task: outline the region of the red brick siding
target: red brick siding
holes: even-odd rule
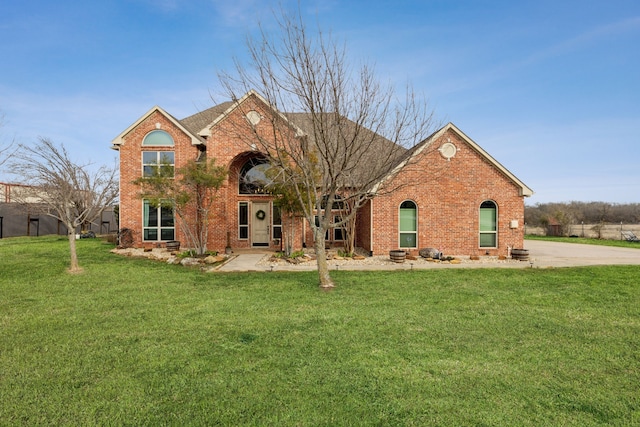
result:
[[[441,138],[451,140],[459,151],[448,162],[437,150],[441,143],[436,142],[421,154],[415,163],[409,165],[396,175],[387,188],[399,188],[394,192],[380,195],[363,207],[358,215],[356,244],[375,254],[384,254],[399,247],[398,221],[399,207],[404,200],[414,200],[418,209],[418,247],[436,247],[448,254],[462,255],[477,254],[507,254],[507,247],[523,247],[524,202],[517,186],[474,150],[458,135],[451,130]],[[217,124],[207,142],[207,157],[216,159],[216,164],[229,167],[229,176],[218,193],[211,210],[208,249],[223,251],[227,244],[227,231],[232,248],[250,248],[250,240],[240,240],[238,233],[238,205],[240,201],[271,201],[272,197],[259,195],[240,195],[238,189],[238,176],[240,168],[249,157],[258,154],[249,144],[247,139],[237,138],[239,128],[247,126],[244,113],[253,108],[266,117],[269,113],[262,105],[250,98],[242,108],[233,111]],[[156,122],[175,139],[175,147],[148,147],[153,151],[174,150],[177,169],[198,155],[198,148],[193,146],[191,138],[160,113],[154,112],[123,137],[124,142],[120,147],[120,227],[134,229],[136,245],[142,245],[142,202],[138,196],[139,190],[132,182],[142,174],[141,145],[145,135],[156,128]],[[479,248],[479,207],[484,200],[494,200],[498,207],[498,249]],[[302,219],[296,219],[294,249],[299,249],[304,241],[309,248],[314,242],[308,223],[303,228]],[[266,119],[258,125],[258,131],[266,135],[270,125]],[[511,219],[519,221],[517,230],[509,227]],[[186,241],[177,226],[176,239]],[[290,231],[283,223],[283,234]],[[280,249],[279,245],[272,245],[271,249]]]
[[[478,153],[453,131],[449,132],[436,142],[420,156],[416,163],[406,166],[390,183],[390,187],[401,186],[397,192],[380,195],[373,200],[373,244],[370,249],[376,254],[383,254],[399,246],[398,218],[400,204],[407,199],[416,202],[418,213],[418,248],[427,247],[439,248],[446,254],[462,255],[479,254],[506,255],[509,247],[523,247],[524,201],[516,185]],[[479,248],[479,207],[484,200],[492,200],[498,205],[498,249]],[[443,158],[437,150],[448,137],[456,146],[458,150],[455,156],[449,160]],[[510,229],[510,220],[518,220],[518,229]]]
[[[176,168],[183,166],[188,160],[197,158],[198,150],[192,143],[191,137],[184,133],[162,114],[154,112],[126,135],[122,138],[124,143],[119,146],[120,160],[120,227],[134,230],[135,245],[139,247],[142,243],[142,202],[139,196],[139,188],[132,182],[142,175],[142,142],[145,136],[150,132],[157,129],[156,124],[160,123],[160,129],[167,132],[174,138],[175,147],[144,147],[144,150],[153,151],[174,151]],[[181,231],[176,226],[176,239],[184,240]]]

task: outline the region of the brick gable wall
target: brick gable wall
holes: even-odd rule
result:
[[[175,165],[176,169],[183,166],[188,161],[198,157],[198,148],[192,144],[191,137],[178,128],[175,124],[156,110],[123,137],[123,143],[119,146],[120,166],[120,227],[134,230],[134,246],[142,246],[142,201],[139,196],[140,190],[133,182],[142,175],[142,151],[175,151]],[[160,147],[142,146],[143,139],[150,132],[157,129],[165,131],[171,135],[175,142],[175,147]],[[184,239],[180,230],[176,225],[176,240]]]
[[[416,162],[405,167],[388,185],[393,188],[400,187],[395,192],[378,196],[372,202],[372,230],[373,242],[370,249],[375,254],[383,254],[399,247],[399,207],[404,200],[411,200],[417,205],[418,229],[417,248],[434,247],[449,255],[507,255],[509,247],[521,248],[523,244],[524,202],[517,186],[485,158],[478,153],[456,133],[450,130],[421,154]],[[479,209],[482,201],[493,200],[498,206],[498,247],[494,249],[479,248]],[[448,161],[436,150],[448,139],[457,147],[457,154]],[[512,220],[518,221],[518,229],[509,228]]]

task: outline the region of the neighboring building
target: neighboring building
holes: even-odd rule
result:
[[[413,250],[426,247],[438,248],[446,254],[463,255],[477,254],[507,255],[509,248],[523,247],[524,197],[534,194],[528,187],[450,122],[398,159],[396,167],[386,181],[397,191],[378,195],[359,210],[355,245],[373,254],[383,254],[398,248]],[[279,114],[302,132],[308,124],[303,113],[286,115],[272,110],[263,98],[253,91],[236,102],[226,102],[180,121],[159,107],[153,107],[111,142],[120,155],[120,226],[134,231],[134,246],[163,244],[170,240],[182,240],[181,232],[176,226],[170,209],[154,208],[138,197],[139,188],[132,182],[149,171],[148,167],[159,162],[179,168],[189,160],[198,158],[204,154],[229,169],[229,176],[219,193],[212,209],[208,247],[222,252],[226,247],[279,249],[289,226],[273,203],[273,198],[262,190],[260,179],[266,165],[261,153],[230,130],[230,125],[248,121],[259,127],[268,125],[269,120],[259,121],[266,114]],[[298,218],[293,225],[296,248],[313,245],[310,227]],[[341,244],[344,230],[336,229],[327,233],[328,247]]]
[[[62,235],[67,235],[67,227],[60,221],[42,212],[41,204],[45,194],[33,186],[9,183],[0,183],[0,238],[27,236],[39,236],[55,234]],[[98,234],[113,233],[117,231],[117,222],[112,207],[107,207],[100,216],[86,226],[86,231],[91,230]]]

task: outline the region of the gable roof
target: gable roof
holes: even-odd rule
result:
[[[207,137],[211,135],[211,129],[237,108],[240,108],[245,101],[253,97],[261,102],[277,116],[281,118],[284,122],[291,126],[298,137],[304,134],[303,130],[301,129],[284,114],[272,106],[267,100],[254,90],[253,89],[244,94],[240,99],[223,103],[206,111],[211,111],[210,116],[207,116],[207,120],[203,120],[200,124],[204,123],[204,126],[196,133],[200,136]]]
[[[124,137],[131,131],[155,112],[157,112],[165,117],[182,131],[190,137],[193,145],[199,145],[204,144],[204,140],[185,126],[182,122],[178,120],[159,106],[155,106],[137,120],[115,138],[112,141],[112,149],[119,150],[120,145],[124,144]]]
[[[392,171],[383,181],[387,180],[396,174],[412,160],[422,153],[428,147],[437,141],[449,131],[453,131],[475,151],[511,181],[515,185],[519,188],[519,195],[528,197],[534,194],[533,190],[525,184],[468,136],[452,123],[449,123],[431,135],[411,149],[407,151],[406,155],[401,159]],[[373,189],[376,190],[383,183],[381,182]]]
[[[180,120],[180,122],[194,134],[200,136],[204,136],[200,133],[213,123],[222,115],[234,104],[233,101],[227,101]]]
[[[233,111],[238,108],[250,97],[254,97],[280,117],[294,129],[297,136],[307,135],[313,136],[313,125],[310,113],[283,113],[271,106],[268,101],[254,90],[251,90],[239,99],[234,101],[227,101],[180,120],[175,118],[160,107],[155,106],[126,129],[112,141],[112,148],[117,150],[124,142],[123,138],[134,128],[156,111],[163,115],[184,132],[191,137],[192,144],[197,145],[206,144],[206,138],[211,135],[211,128],[221,121]],[[400,148],[396,163],[387,176],[378,182],[373,188],[374,193],[386,181],[391,178],[447,132],[452,130],[475,151],[519,188],[519,195],[527,197],[533,195],[533,190],[524,183],[451,122],[449,123],[410,149]],[[380,148],[388,144],[396,146],[393,142],[370,131],[377,144],[382,144]],[[372,153],[369,160],[375,161],[376,153]],[[368,162],[362,162],[361,167],[367,167]],[[347,119],[351,127],[356,125]]]

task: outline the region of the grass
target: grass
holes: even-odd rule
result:
[[[631,242],[624,240],[620,240],[600,239],[576,237],[574,238],[570,237],[548,236],[526,235],[524,239],[531,240],[540,240],[557,242],[570,243],[590,244],[593,245],[609,246],[640,249],[640,242]]]
[[[83,274],[68,275],[65,238],[0,239],[0,425],[122,425],[345,426],[556,425],[640,425],[640,311],[639,266],[628,266],[557,269],[501,269],[371,272],[331,272],[339,287],[329,293],[318,291],[316,273],[272,273],[210,274],[156,262],[119,257],[109,253],[110,246],[94,239],[77,241]]]

